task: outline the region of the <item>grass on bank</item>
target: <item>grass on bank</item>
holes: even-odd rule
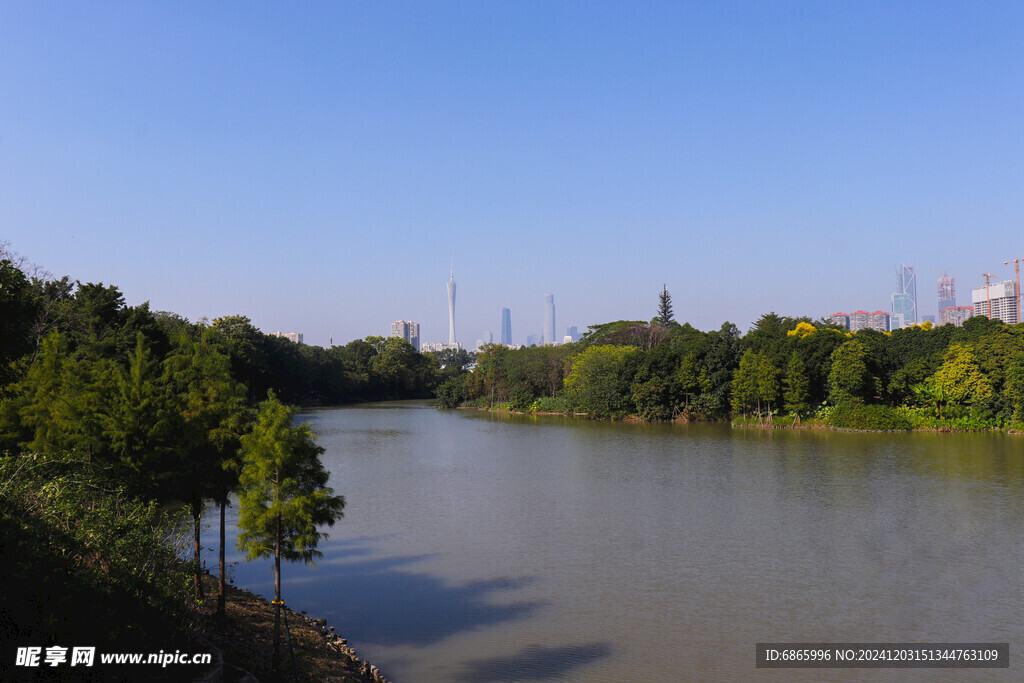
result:
[[[182,560],[190,523],[159,508],[156,504],[131,496],[96,465],[78,460],[27,455],[0,455],[0,582],[0,678],[42,680],[108,680],[112,678],[159,680],[193,680],[199,672],[191,665],[101,667],[99,653],[208,652],[210,641],[223,651],[226,663],[253,673],[262,681],[290,678],[291,660],[287,653],[279,676],[270,667],[274,607],[259,597],[232,587],[228,592],[226,619],[216,620],[216,581],[207,576],[206,600],[195,601],[190,563]],[[294,613],[289,619],[299,681],[365,681],[357,666],[333,649],[316,625]],[[96,647],[97,661],[93,667],[14,667],[17,647]]]

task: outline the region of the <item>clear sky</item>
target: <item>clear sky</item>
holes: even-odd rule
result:
[[[245,313],[264,331],[301,331],[315,345],[387,333],[396,318],[418,321],[424,341],[446,341],[449,258],[455,259],[457,337],[470,347],[489,330],[498,336],[501,307],[511,307],[514,342],[543,330],[544,292],[554,293],[558,327],[654,317],[661,285],[668,284],[677,319],[710,330],[728,319],[744,330],[765,311],[816,317],[860,308],[888,310],[898,262],[917,268],[920,313],[936,313],[935,270],[957,277],[959,303],[966,304],[983,271],[1013,277],[1004,261],[1024,255],[1024,2],[594,2],[58,2],[7,0],[0,4],[0,241],[56,274],[119,286],[129,302],[198,318]]]

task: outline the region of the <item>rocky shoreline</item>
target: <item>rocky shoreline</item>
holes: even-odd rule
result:
[[[216,588],[211,577],[209,584],[208,598],[199,608],[202,627],[194,639],[214,654],[213,668],[196,680],[205,682],[224,681],[269,681],[291,679],[345,683],[389,683],[378,667],[360,658],[344,638],[337,635],[326,619],[319,619],[285,608],[289,633],[282,628],[281,643],[281,670],[273,672],[271,661],[274,608],[268,600],[251,592],[232,586],[228,587],[225,619],[219,622],[215,616]]]

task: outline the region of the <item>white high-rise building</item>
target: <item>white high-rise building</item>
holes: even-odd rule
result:
[[[299,344],[303,344],[303,340],[304,336],[303,333],[295,332],[290,332],[286,333],[278,331],[274,333],[274,337],[275,336],[287,339],[295,343]]]
[[[391,330],[391,336],[403,338],[415,347],[416,351],[420,351],[420,339],[419,324],[415,322],[400,320],[392,323]]]
[[[849,314],[849,331],[856,332],[862,329],[874,329],[883,332],[891,331],[890,314],[880,310],[872,313],[864,310],[859,310]],[[846,315],[844,314],[835,314],[838,315]]]
[[[1016,281],[1009,280],[999,283],[991,284],[987,287],[981,286],[972,290],[972,301],[975,315],[982,315],[1000,320],[1011,325],[1017,323],[1017,300]],[[991,300],[991,309],[988,307]]]
[[[851,323],[851,315],[840,312],[837,312],[829,317],[830,320],[835,323],[848,330],[850,329]]]

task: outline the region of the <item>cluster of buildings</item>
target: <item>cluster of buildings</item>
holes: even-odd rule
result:
[[[915,267],[901,264],[896,267],[896,286],[890,298],[890,310],[857,310],[851,313],[838,312],[828,317],[832,321],[853,333],[864,328],[887,332],[927,321],[940,325],[949,324],[961,327],[967,319],[976,316],[985,316],[1011,324],[1017,324],[1021,318],[1019,272],[1017,279],[992,283],[992,274],[984,274],[987,283],[971,291],[971,305],[957,306],[955,279],[945,274],[937,280],[938,317],[919,314]],[[417,351],[430,352],[464,348],[456,339],[455,321],[456,284],[454,280],[454,263],[447,286],[449,317],[449,333],[447,342],[433,342],[421,343],[419,323],[403,320],[394,321],[391,326],[391,336],[406,339]],[[580,337],[577,326],[568,327],[564,336],[556,339],[555,306],[553,293],[544,293],[544,322],[542,335],[531,334],[526,336],[526,346],[559,344],[578,341]],[[511,312],[509,308],[501,308],[499,344],[513,347],[512,338]],[[304,343],[302,332],[272,333],[300,344]],[[494,341],[494,333],[488,333],[486,338],[475,341],[477,348]],[[1022,259],[1005,262],[1018,264]]]
[[[450,279],[446,282],[449,316],[449,331],[448,342],[421,342],[419,324],[412,321],[401,320],[393,322],[391,328],[391,336],[400,337],[411,343],[418,351],[435,352],[451,349],[462,349],[464,345],[456,340],[455,323],[456,284],[454,280],[454,265],[452,261]],[[526,346],[557,344],[578,341],[580,337],[577,326],[568,327],[564,336],[557,338],[555,332],[555,306],[553,293],[544,293],[544,320],[543,333],[539,338],[536,334],[526,335]],[[503,345],[513,347],[512,336],[511,313],[509,308],[501,308],[499,343]],[[486,338],[475,340],[477,348],[489,343],[494,343],[494,333],[488,333]]]
[[[981,315],[1000,320],[1008,324],[1017,324],[1020,320],[1020,301],[1019,282],[1015,280],[991,283],[992,275],[985,273],[986,285],[972,289],[972,306],[958,306],[956,300],[955,279],[946,275],[937,280],[938,318],[919,315],[915,272],[913,267],[901,263],[896,269],[896,287],[891,296],[890,311],[877,310],[873,312],[859,310],[849,314],[840,312],[829,317],[832,321],[853,332],[863,329],[873,329],[885,332],[910,326],[928,320],[939,325],[950,324],[960,326],[971,317]]]
[[[303,333],[297,332],[290,332],[286,333],[279,331],[270,334],[273,336],[284,338],[298,344],[303,344]]]

